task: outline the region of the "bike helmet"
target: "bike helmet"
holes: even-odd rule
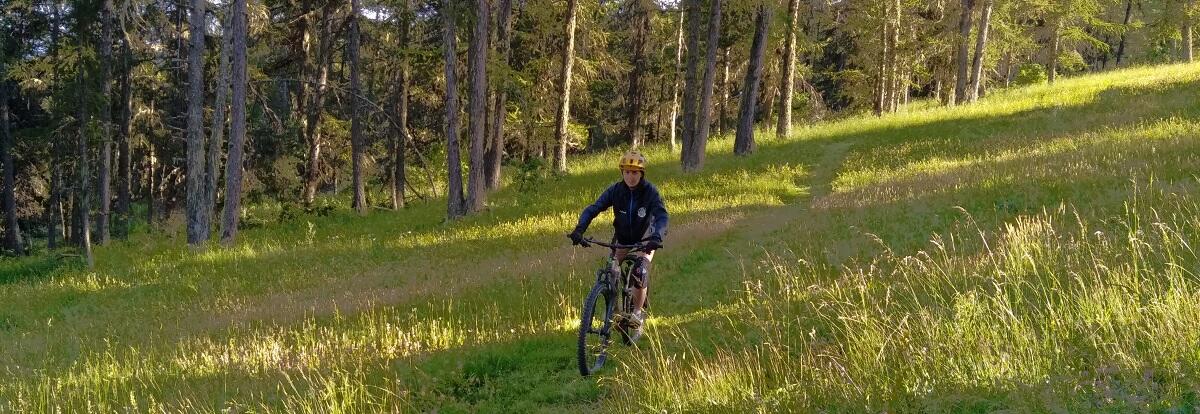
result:
[[[645,167],[647,162],[645,157],[639,152],[635,150],[631,150],[623,155],[620,160],[619,167],[622,170],[645,171]]]

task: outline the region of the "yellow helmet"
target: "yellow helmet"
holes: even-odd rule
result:
[[[645,157],[639,152],[635,150],[631,150],[623,155],[620,160],[619,168],[623,170],[645,171],[645,167],[647,162]]]

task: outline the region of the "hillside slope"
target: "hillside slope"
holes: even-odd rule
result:
[[[952,109],[915,106],[898,115],[849,119],[803,127],[785,141],[761,133],[758,154],[733,157],[729,138],[714,140],[704,172],[684,175],[666,148],[649,147],[649,179],[661,188],[673,218],[665,248],[655,261],[650,328],[639,349],[618,349],[602,376],[581,379],[574,370],[573,333],[581,300],[605,251],[570,247],[564,236],[584,206],[617,177],[616,151],[577,159],[569,176],[543,179],[525,193],[512,185],[492,196],[488,213],[444,224],[440,200],[361,218],[348,213],[273,219],[279,210],[257,210],[273,223],[247,231],[236,248],[191,254],[179,235],[149,234],[96,250],[97,271],[87,272],[42,261],[0,264],[0,333],[0,411],[106,411],[351,412],[408,411],[471,412],[844,410],[849,411],[1097,411],[1194,409],[1200,384],[1200,264],[1193,246],[1200,245],[1200,178],[1200,64],[1124,70],[996,93],[974,105]],[[610,233],[606,212],[588,233],[603,237]]]

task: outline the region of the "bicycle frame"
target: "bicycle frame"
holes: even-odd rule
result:
[[[625,321],[633,312],[632,296],[633,288],[631,281],[636,267],[645,259],[632,253],[644,251],[645,245],[640,242],[632,245],[605,243],[588,238],[583,240],[581,244],[585,247],[595,244],[609,248],[613,251],[607,258],[603,267],[597,270],[596,281],[584,302],[577,349],[581,374],[586,376],[603,366],[606,356],[612,328],[615,323],[617,329],[626,345],[632,345],[637,336],[631,336]],[[605,306],[600,313],[602,322],[594,320],[599,296],[603,296]],[[591,334],[599,335],[598,351],[592,349],[588,339]],[[625,257],[616,258],[617,249],[629,249]],[[621,296],[618,309],[614,300],[619,291]],[[589,359],[588,354],[596,357],[595,362]],[[617,272],[613,271],[614,264],[619,268]],[[597,327],[594,322],[601,322]]]
[[[645,244],[641,242],[629,245],[614,243],[607,243],[588,238],[584,239],[585,245],[592,244],[610,248],[611,252],[606,261],[603,269],[598,270],[597,283],[606,283],[608,297],[612,298],[617,293],[621,293],[621,300],[618,315],[625,318],[633,312],[632,294],[634,289],[631,281],[633,270],[644,259],[634,253],[644,251]],[[615,258],[617,249],[629,249],[623,258]],[[615,260],[620,260],[617,266],[621,274],[614,274],[611,270]],[[606,280],[602,280],[605,273],[610,275]]]

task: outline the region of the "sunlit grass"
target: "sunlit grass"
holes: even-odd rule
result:
[[[1187,408],[1200,392],[1200,347],[1197,180],[1200,165],[1200,105],[1195,101],[1200,65],[1126,70],[994,93],[977,104],[950,109],[926,105],[879,118],[865,116],[799,127],[789,140],[760,129],[758,154],[733,157],[731,137],[712,139],[704,173],[684,174],[666,146],[648,145],[649,177],[662,190],[673,218],[666,249],[656,258],[648,335],[636,350],[617,347],[601,378],[578,378],[572,357],[579,307],[605,251],[569,247],[565,237],[583,206],[619,177],[613,164],[622,148],[572,159],[568,176],[549,176],[522,194],[510,186],[490,196],[488,211],[447,224],[443,199],[360,217],[346,209],[344,197],[320,201],[342,208],[324,216],[286,211],[279,202],[248,206],[246,215],[256,222],[232,248],[190,251],[177,230],[142,235],[98,249],[95,272],[43,258],[0,261],[0,304],[0,349],[0,411],[404,412],[653,411],[1107,411]],[[596,219],[590,234],[606,237],[611,215]]]

